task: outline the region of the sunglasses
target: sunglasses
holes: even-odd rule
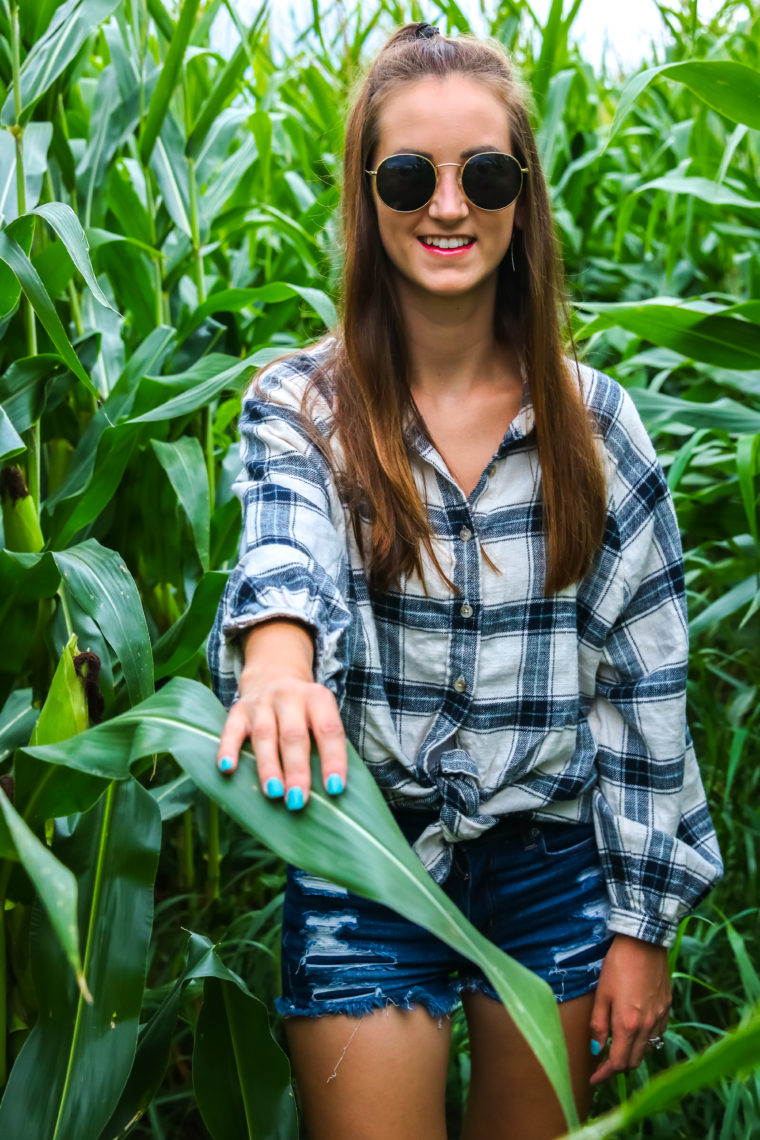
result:
[[[498,211],[506,208],[516,200],[522,188],[524,175],[529,172],[513,155],[499,152],[483,152],[472,156],[463,163],[435,163],[420,154],[394,154],[381,161],[376,170],[366,170],[365,173],[375,177],[378,195],[384,204],[396,212],[414,212],[426,206],[434,196],[437,187],[438,171],[442,166],[457,166],[460,172],[458,179],[461,190],[473,206],[488,211]]]

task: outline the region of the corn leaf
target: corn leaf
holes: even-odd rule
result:
[[[21,106],[20,122],[24,122],[37,102],[45,95],[49,88],[71,62],[99,24],[106,19],[118,6],[119,0],[69,0],[56,9],[45,33],[34,45],[25,59],[20,72]],[[10,90],[0,112],[0,121],[5,124],[15,123],[14,97]]]
[[[213,759],[226,713],[207,688],[176,677],[153,697],[111,721],[95,727],[78,740],[76,750],[62,744],[23,750],[40,759],[111,778],[127,778],[130,764],[139,756],[168,751],[196,783],[246,830],[264,839],[282,858],[389,906],[425,927],[484,970],[549,1077],[570,1124],[576,1121],[565,1052],[554,995],[543,981],[495,947],[471,925],[425,871],[395,823],[372,776],[349,745],[350,767],[347,790],[339,801],[323,792],[316,756],[312,757],[314,779],[308,808],[296,818],[262,794],[257,782],[243,771],[228,781],[217,770]],[[249,752],[243,766],[252,762]]]

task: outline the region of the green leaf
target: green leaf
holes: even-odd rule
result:
[[[3,654],[0,658],[0,683],[7,695],[9,681],[18,684],[25,673],[24,665],[34,648],[34,642],[42,633],[40,625],[50,607],[38,605],[40,600],[54,597],[60,581],[60,577],[51,553],[36,554],[2,550],[0,554],[0,626],[3,632]]]
[[[33,46],[25,59],[20,72],[21,106],[21,122],[25,120],[35,105],[75,57],[80,49],[102,22],[106,20],[117,7],[119,0],[69,0],[57,9],[44,35]],[[0,113],[0,120],[5,124],[15,123],[14,96],[10,89]]]
[[[188,775],[183,773],[173,781],[150,789],[150,793],[158,805],[161,815],[162,822],[172,819],[186,810],[189,806],[197,801],[201,794],[195,784]]]
[[[90,808],[103,790],[103,781],[86,775],[58,769],[29,756],[18,758],[14,766],[14,793],[16,806],[25,821],[32,826],[37,826],[47,819]],[[89,724],[88,714],[83,685],[76,673],[73,662],[77,652],[77,639],[74,635],[64,648],[44,704],[30,741],[33,746],[66,740],[85,731]]]
[[[742,435],[737,443],[737,469],[741,494],[750,530],[755,542],[759,542],[758,529],[758,519],[756,503],[755,478],[760,466],[760,426],[757,432],[751,435]]]
[[[9,459],[26,451],[26,446],[10,420],[4,408],[0,405],[0,463],[5,463]]]
[[[287,1058],[271,1037],[266,1007],[239,982],[209,977],[204,984],[204,999],[196,1030],[192,1069],[195,1097],[207,1128],[215,1140],[256,1140],[259,1136],[272,1140],[298,1140],[298,1124]],[[256,1064],[249,1063],[255,1056]]]
[[[221,571],[210,571],[202,577],[195,590],[189,606],[181,616],[153,646],[153,653],[156,681],[175,674],[199,651],[209,632],[229,574]]]
[[[312,758],[314,780],[308,808],[296,818],[268,798],[243,770],[231,781],[221,775],[213,762],[226,712],[209,691],[197,683],[175,678],[144,703],[78,737],[75,749],[66,743],[22,750],[40,759],[105,776],[126,778],[131,763],[138,757],[168,751],[203,790],[245,829],[263,839],[281,858],[387,905],[426,928],[483,969],[549,1077],[570,1123],[577,1122],[555,996],[543,981],[494,946],[472,926],[425,871],[396,824],[370,772],[350,746],[348,788],[338,801],[324,793],[315,754]],[[251,752],[243,752],[243,766],[252,764]]]
[[[311,287],[292,284],[291,288],[299,295],[317,312],[328,330],[332,328],[337,324],[337,314],[332,300],[321,290]]]
[[[216,947],[204,936],[192,932],[189,939],[187,964],[169,992],[141,1030],[134,1064],[118,1106],[98,1140],[120,1140],[127,1135],[136,1118],[143,1114],[161,1084],[169,1059],[172,1040],[179,1011],[182,991],[187,983],[197,979],[217,979],[223,984],[237,987],[237,997],[250,994],[243,981],[223,964]],[[287,1059],[272,1040],[259,1038],[259,1044],[270,1054],[276,1051],[285,1067],[289,1071]],[[283,1126],[296,1115],[283,1096]],[[262,1140],[276,1140],[280,1133],[260,1132]],[[258,1066],[260,1054],[258,1050],[252,1056],[256,1058],[255,1070]],[[277,1071],[270,1061],[267,1066],[267,1072]],[[296,1140],[297,1132],[284,1134]]]
[[[201,304],[195,307],[182,326],[179,334],[180,340],[184,340],[210,316],[219,312],[233,312],[253,306],[256,302],[271,303],[278,303],[293,297],[297,291],[291,286],[280,282],[272,282],[266,285],[247,289],[227,289],[214,292]]]
[[[0,594],[0,608],[7,596],[12,594],[15,599],[21,601],[33,601],[54,596],[61,579],[52,552],[37,553],[2,550],[0,554],[0,583],[2,587]]]
[[[646,389],[632,388],[629,393],[650,430],[655,431],[675,423],[688,425],[697,428],[707,428],[737,434],[752,430],[760,431],[760,412],[754,411],[732,399],[724,398],[706,403],[685,400]]]
[[[135,704],[153,691],[153,671],[150,641],[140,598],[134,580],[118,554],[103,547],[95,539],[89,539],[78,546],[53,554],[66,590],[72,596],[83,611],[95,621],[120,662],[130,701]]]
[[[760,1009],[760,979],[749,955],[742,936],[736,929],[730,921],[726,921],[725,926],[731,948],[737,964],[744,994],[750,1003]]]
[[[1,790],[0,801],[4,825],[0,824],[0,844],[6,857],[18,858],[34,886],[65,956],[83,993],[89,998],[80,959],[77,923],[77,889],[74,877],[68,869],[60,864],[28,827],[30,799],[36,795],[38,778],[50,767],[30,756],[18,758],[14,768],[14,807]],[[73,662],[78,649],[74,635],[63,650],[47,696],[32,733],[31,744],[38,745],[60,742],[84,731],[89,724],[82,683],[76,674]]]
[[[36,270],[22,248],[5,230],[0,235],[0,259],[15,275],[56,349],[67,365],[98,402],[100,394],[90,380],[74,351],[53,304]]]
[[[258,157],[256,144],[252,136],[244,139],[242,145],[227,158],[215,174],[206,192],[200,199],[200,217],[202,233],[207,233],[232,194],[239,192],[239,185]]]
[[[239,392],[244,389],[259,367],[282,354],[281,349],[261,350],[245,361],[237,363],[220,374],[211,377],[195,387],[136,417],[130,422],[134,424],[161,421],[187,415],[207,405],[212,400],[226,390]]]
[[[4,761],[18,746],[27,742],[39,714],[39,709],[32,706],[32,689],[18,689],[10,694],[0,713],[0,762]]]
[[[48,152],[53,133],[53,125],[48,122],[29,122],[23,133],[23,157],[25,188],[25,204],[27,212],[37,203],[48,166]],[[17,158],[15,141],[8,130],[0,130],[0,220],[9,223],[18,218],[17,177],[16,164]]]
[[[185,436],[174,442],[167,443],[153,439],[151,444],[161,465],[166,472],[191,527],[199,560],[205,573],[209,568],[210,511],[209,486],[204,454],[199,441],[194,436]]]
[[[150,15],[155,22],[157,27],[166,40],[170,41],[174,33],[174,24],[160,0],[147,0],[147,9]]]
[[[735,1080],[750,1073],[760,1065],[760,1008],[750,1018],[699,1054],[655,1077],[635,1092],[619,1107],[572,1133],[572,1140],[611,1140],[628,1132],[630,1127],[639,1121],[650,1121],[655,1115],[677,1106],[701,1088],[712,1086],[723,1080]]]
[[[55,515],[55,523],[52,529],[52,542],[59,546],[65,546],[84,528],[96,519],[111,500],[122,480],[125,471],[139,440],[140,432],[128,424],[105,429],[99,441],[92,476],[78,498],[70,497]],[[66,510],[66,506],[71,507],[69,514]]]
[[[721,622],[749,603],[753,602],[760,591],[760,578],[759,574],[754,574],[730,589],[689,622],[689,634],[694,637],[711,627]]]
[[[74,660],[78,652],[76,634],[72,636],[63,650],[44,704],[29,743],[34,746],[65,740],[86,730],[89,725],[87,707],[82,683],[75,671]]]
[[[89,247],[86,235],[74,211],[66,203],[56,202],[49,202],[35,208],[34,213],[44,218],[57,234],[65,246],[69,255],[97,300],[104,306],[117,313],[96,280],[89,256]]]
[[[4,224],[18,216],[16,181],[16,144],[12,135],[7,130],[0,130],[0,222]]]
[[[173,118],[169,115],[165,123],[161,136],[156,142],[151,155],[150,164],[159,186],[167,210],[174,223],[188,238],[192,238],[192,229],[189,214],[189,197],[187,165],[183,155],[182,140]]]
[[[685,357],[721,367],[740,371],[753,370],[760,367],[760,325],[720,312],[706,314],[702,309],[682,304],[663,304],[659,298],[651,301],[635,303],[626,302],[609,304],[583,303],[582,308],[600,315],[578,334],[584,338],[602,329],[618,326],[644,339],[677,352]]]
[[[151,256],[156,252],[148,243],[131,236],[115,233],[96,227],[91,227],[87,230],[90,240],[90,248],[96,249],[102,246],[108,246],[121,243],[132,246]]]
[[[104,68],[99,82],[89,127],[89,141],[77,164],[76,177],[78,195],[84,227],[89,228],[92,223],[93,207],[99,219],[105,215],[106,198],[104,191],[109,168],[119,145],[132,135],[139,121],[140,105],[140,89],[135,81],[132,92],[126,99],[120,94],[115,67]]]
[[[661,190],[667,193],[689,195],[719,208],[760,210],[760,199],[753,199],[740,195],[723,184],[706,178],[669,174],[650,181],[639,187],[636,193],[641,193],[650,189]]]
[[[618,132],[637,98],[654,78],[661,75],[684,84],[709,106],[735,122],[742,123],[760,130],[760,72],[744,64],[727,60],[701,60],[662,65],[636,74],[626,85],[621,94],[607,142],[607,146]]]
[[[0,501],[2,505],[2,518],[5,544],[10,551],[33,553],[41,551],[45,544],[40,525],[39,515],[33,498],[26,488],[23,475],[18,467],[8,467],[8,475],[14,474],[15,478],[0,487]]]
[[[268,3],[264,0],[251,20],[246,41],[240,42],[219,75],[215,79],[210,92],[193,125],[186,147],[188,157],[197,158],[205,143],[208,135],[224,106],[235,93],[238,85],[248,65],[249,56],[255,49],[256,44],[266,27]]]
[[[143,165],[147,165],[159,136],[182,65],[183,56],[191,36],[200,0],[184,0],[181,7],[179,18],[169,42],[169,48],[160,70],[158,81],[152,95],[142,129],[140,141],[140,157]]]
[[[57,859],[35,835],[14,808],[4,791],[0,788],[0,851],[4,858],[11,858],[20,862],[34,887],[47,915],[56,950],[73,972],[75,986],[82,999],[89,996],[80,958],[77,922],[77,883],[71,871]],[[0,1104],[0,1132],[4,1138],[8,1135],[2,1128],[4,1100]]]
[[[14,1065],[0,1107],[0,1133],[4,1140],[29,1140],[31,1136],[56,1140],[77,1140],[98,1135],[117,1104],[135,1055],[153,912],[153,891],[161,838],[160,813],[151,796],[134,780],[112,784],[97,804],[80,818],[72,835],[55,839],[54,852],[77,876],[80,901],[80,941],[84,951],[84,967],[93,998],[90,1005],[62,973],[61,953],[45,921],[35,922],[32,950],[33,977],[41,1012]]]
[[[63,363],[58,355],[50,353],[40,353],[34,356],[17,358],[5,369],[0,379],[0,399],[3,409],[12,421],[16,431],[20,433],[25,431],[38,420],[44,408],[46,383],[54,378],[56,370],[63,371]]]
[[[21,285],[14,271],[0,256],[0,320],[13,312],[18,304],[21,294]],[[17,219],[13,226],[14,233],[19,245],[24,253],[28,254],[31,248],[34,232],[34,219],[28,216],[23,219]],[[0,140],[6,134],[0,129]],[[7,229],[5,233],[9,235]]]

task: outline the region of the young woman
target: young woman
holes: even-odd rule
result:
[[[679,923],[719,878],[721,862],[684,716],[687,642],[680,541],[667,484],[632,402],[616,382],[565,357],[558,320],[561,284],[547,193],[520,89],[499,47],[414,24],[397,31],[371,66],[348,119],[343,190],[344,266],[342,324],[336,334],[265,369],[245,399],[241,421],[245,470],[236,486],[244,508],[243,554],[228,584],[209,646],[217,693],[231,708],[219,749],[219,769],[234,773],[243,741],[251,739],[263,789],[297,811],[308,802],[310,732],[317,742],[327,792],[339,795],[346,783],[346,734],[368,765],[411,844],[436,880],[492,940],[547,980],[557,994],[580,1115],[586,1116],[593,1084],[638,1065],[646,1049],[660,1045],[670,1005],[667,953]],[[419,927],[338,887],[289,867],[283,927],[283,996],[280,1001],[310,1140],[442,1140],[451,1008],[461,997],[470,1030],[472,1074],[464,1138],[540,1140],[565,1133],[559,1104],[525,1041],[482,976]]]

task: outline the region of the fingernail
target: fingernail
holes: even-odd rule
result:
[[[326,789],[329,795],[337,795],[343,792],[344,788],[343,780],[339,775],[334,773],[329,776],[326,783]]]
[[[601,1054],[602,1048],[599,1042],[593,1039],[592,1039],[590,1043],[590,1049],[593,1056],[597,1056]]]
[[[286,800],[286,805],[289,810],[298,810],[304,807],[304,794],[301,788],[296,786],[289,789]]]
[[[226,773],[232,771],[234,767],[234,761],[232,757],[228,756],[222,756],[218,762],[218,768],[222,773]]]
[[[282,782],[279,778],[271,778],[267,781],[266,788],[266,793],[269,798],[275,798],[282,797],[284,793],[284,788]]]

